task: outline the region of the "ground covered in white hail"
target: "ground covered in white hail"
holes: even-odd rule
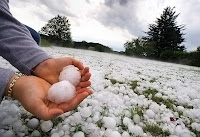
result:
[[[69,137],[135,137],[167,136],[174,137],[200,137],[200,68],[161,62],[142,59],[133,58],[119,55],[103,53],[91,51],[54,47],[44,48],[46,52],[55,57],[71,56],[80,59],[87,66],[89,66],[92,75],[91,80],[92,84],[91,87],[94,91],[94,93],[80,104],[77,109],[66,113],[54,119],[47,121],[43,121],[36,118],[26,111],[21,106],[16,100],[5,100],[0,103],[0,133],[1,137],[13,137],[18,136],[22,137],[27,136],[34,136]],[[1,58],[0,63],[4,68],[14,69],[9,63]]]

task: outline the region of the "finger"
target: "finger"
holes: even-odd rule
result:
[[[87,73],[89,72],[89,67],[85,67],[81,72],[81,76],[83,76]]]
[[[70,58],[71,60],[71,64],[78,68],[79,70],[83,70],[84,68],[83,63],[80,61],[76,59],[72,58]]]
[[[84,81],[86,82],[81,82],[78,86],[78,87],[82,87],[83,88],[87,87],[91,85],[91,82],[89,81]]]
[[[89,95],[93,93],[92,89],[90,88],[83,88],[77,91],[78,93],[79,94],[83,92],[88,92],[89,94]]]
[[[62,109],[65,113],[66,112],[70,111],[74,109],[86,98],[90,95],[90,92],[88,91],[89,92],[85,91],[87,92],[82,92],[77,95],[72,101],[67,103],[63,103],[58,106],[58,108]]]
[[[82,82],[87,81],[90,79],[91,75],[92,74],[88,72],[88,73],[85,74],[81,79]]]

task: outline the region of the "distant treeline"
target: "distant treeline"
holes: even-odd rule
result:
[[[84,41],[80,42],[72,41],[74,42],[70,41],[66,41],[58,39],[56,39],[52,37],[40,34],[41,38],[41,45],[44,46],[49,46],[53,45],[55,46],[66,47],[80,49],[84,49],[96,51],[101,52],[115,52],[110,48],[108,47],[98,43],[88,42]]]
[[[110,48],[101,44],[97,43],[83,41],[81,42],[73,42],[60,40],[44,35],[40,34],[41,38],[41,45],[44,46],[49,46],[53,45],[56,46],[72,48],[81,49],[91,50],[100,52],[104,52],[120,54],[125,55],[138,57],[143,58],[152,59],[149,57],[147,57],[141,56],[137,54],[132,54],[130,55],[125,52],[119,51],[121,52],[114,51]],[[163,61],[170,62],[187,65],[200,67],[200,50],[198,49],[197,51],[189,52],[178,52],[166,51],[161,57],[163,58],[157,58],[157,60],[161,60]],[[151,58],[153,59],[155,59],[155,58]]]

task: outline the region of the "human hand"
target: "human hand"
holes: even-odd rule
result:
[[[85,88],[91,85],[90,81],[89,80],[91,76],[90,72],[89,74],[89,69],[88,67],[84,67],[82,62],[79,61],[73,58],[69,57],[64,57],[62,58],[56,58],[48,59],[42,62],[34,68],[33,69],[33,74],[43,79],[52,84],[53,84],[59,81],[58,79],[60,74],[60,73],[64,67],[69,65],[73,65],[79,69],[81,74],[81,81],[77,88],[79,89],[84,88]]]
[[[65,103],[57,104],[56,104],[52,102],[47,99],[48,89],[50,88],[51,84],[40,78],[33,76],[23,76],[18,79],[13,87],[12,97],[20,102],[25,109],[37,117],[44,120],[49,120],[65,112],[70,111],[74,109],[88,96],[92,93],[92,91],[86,88],[81,88],[76,91],[76,96],[70,101]],[[7,87],[6,91],[7,89],[8,91],[8,85]],[[16,75],[12,76],[15,77]]]

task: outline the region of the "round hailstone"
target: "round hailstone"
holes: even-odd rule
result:
[[[143,133],[143,129],[139,126],[131,124],[128,125],[128,131],[129,129],[130,133],[132,133],[137,136],[142,136],[144,132]]]
[[[10,130],[6,131],[3,135],[3,137],[15,137],[15,134],[13,130]]]
[[[162,94],[161,93],[157,93],[156,92],[155,97],[157,97],[161,98],[162,96]]]
[[[180,134],[179,137],[193,137],[193,135],[191,135],[191,134],[187,132],[184,132]]]
[[[130,137],[129,133],[125,131],[122,133],[122,137]]]
[[[136,125],[135,127],[135,131],[136,130],[134,134],[137,136],[142,136],[144,132],[143,133],[143,129],[139,126]]]
[[[81,116],[85,118],[89,117],[92,113],[92,111],[87,107],[83,107],[85,108],[81,108],[80,111]]]
[[[154,113],[158,113],[159,111],[159,105],[157,104],[152,104],[149,106],[149,110],[150,108]]]
[[[153,119],[155,117],[155,113],[150,109],[149,108],[146,112],[146,115],[151,119]]]
[[[73,136],[74,137],[85,137],[84,133],[80,131],[76,132]]]
[[[196,123],[197,122],[193,122],[191,125],[192,129],[196,130],[196,131],[200,132],[200,124]]]
[[[61,136],[57,133],[54,133],[50,136],[53,137],[59,137]]]
[[[76,86],[75,87],[79,85],[81,79],[81,75],[77,68],[72,65],[71,65],[64,67],[60,74],[59,79],[59,81],[63,81],[64,80],[69,81],[72,85]]]
[[[121,134],[117,131],[113,131],[109,137],[121,137]]]
[[[184,132],[183,127],[182,129],[181,125],[178,125],[175,127],[175,131],[176,135],[179,135]]]
[[[116,122],[114,118],[110,117],[103,117],[104,126],[109,129],[114,129],[116,126]]]
[[[13,122],[13,126],[11,127],[13,127],[13,131],[17,132],[20,131],[20,130],[22,126],[22,121],[21,120],[17,120],[17,122],[16,120],[14,124]]]
[[[51,130],[53,126],[53,124],[51,120],[47,121],[44,121],[41,125],[41,129],[43,132],[47,132]]]
[[[133,120],[136,124],[140,123],[140,117],[137,113],[135,116],[134,114]]]
[[[131,123],[131,119],[127,118],[129,117],[124,117],[123,120],[123,124],[126,126],[130,125],[128,124]]]
[[[110,134],[111,136],[112,131],[113,133],[112,129],[106,129],[104,133],[104,135],[105,137],[109,137]]]
[[[31,137],[41,137],[41,135],[39,131],[37,130],[35,130],[31,133]]]
[[[51,86],[48,92],[48,97],[47,95],[48,100],[49,100],[56,103],[57,104],[58,104],[69,101],[70,100],[75,97],[75,90],[76,92],[75,88],[70,82],[66,81],[62,81],[57,83],[56,83]]]
[[[27,125],[29,128],[33,128],[33,129],[37,128],[39,124],[39,120],[35,118],[32,118],[32,119],[28,121]]]

